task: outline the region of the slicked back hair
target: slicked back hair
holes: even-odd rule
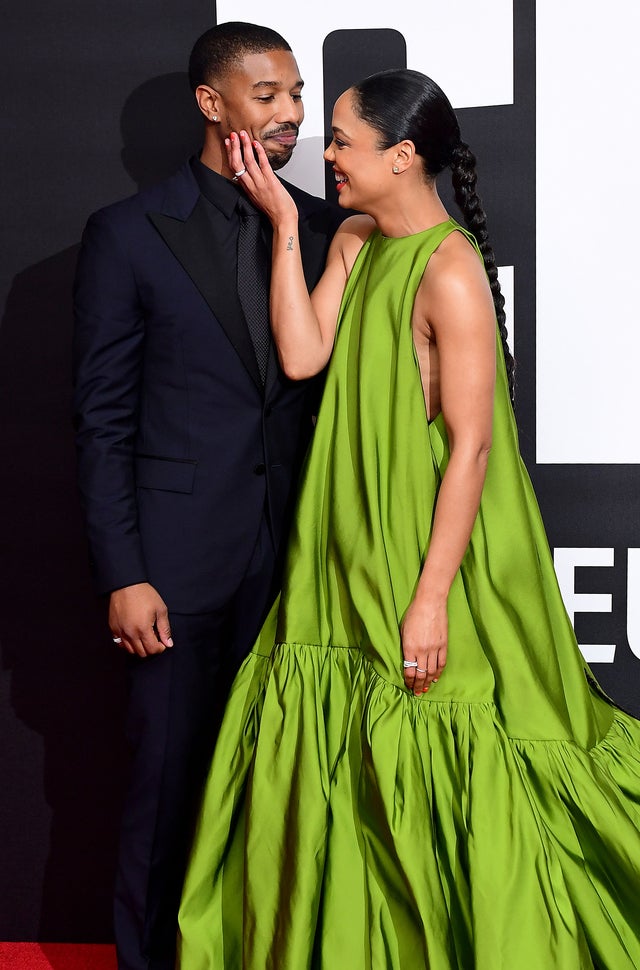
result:
[[[515,361],[508,345],[504,296],[501,291],[495,256],[488,236],[486,215],[477,191],[476,158],[468,145],[462,140],[458,120],[448,98],[436,82],[422,73],[408,69],[392,69],[369,76],[351,88],[353,111],[378,134],[378,148],[385,150],[405,139],[413,140],[417,155],[421,158],[426,179],[434,179],[446,169],[450,169],[456,201],[462,213],[467,227],[475,237],[482,255],[491,289],[503,348],[512,404],[515,398]]]
[[[274,50],[292,51],[290,45],[277,31],[267,27],[245,22],[225,22],[209,29],[198,38],[193,47],[189,61],[189,79],[191,87],[194,92],[199,85],[206,84],[213,86],[238,66],[248,54],[258,54]]]

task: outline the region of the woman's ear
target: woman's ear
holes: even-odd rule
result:
[[[401,174],[408,170],[412,165],[416,155],[414,143],[407,139],[397,144],[392,150],[392,170],[394,174]]]

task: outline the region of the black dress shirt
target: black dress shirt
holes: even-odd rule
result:
[[[216,271],[226,274],[228,279],[236,280],[237,270],[237,246],[240,223],[240,215],[237,207],[238,199],[241,195],[247,204],[251,205],[242,188],[206,166],[195,156],[191,161],[191,166],[201,193],[198,204],[206,211],[216,245],[215,261]],[[271,253],[271,228],[265,216],[260,214],[263,237],[267,245],[267,253]],[[270,258],[267,267],[267,274],[270,275]]]

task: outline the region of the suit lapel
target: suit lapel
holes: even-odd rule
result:
[[[268,399],[278,378],[280,371],[275,342],[271,338],[267,367],[265,383],[265,399]]]
[[[178,184],[180,189],[175,198],[166,198],[162,212],[149,212],[148,217],[198,289],[243,362],[251,377],[262,392],[262,384],[253,346],[244,319],[235,284],[225,273],[216,273],[216,268],[211,256],[215,249],[209,222],[195,179],[188,166],[187,178]]]
[[[274,390],[280,371],[276,351],[272,341],[264,390],[261,381],[255,353],[238,297],[235,281],[222,272],[217,272],[210,254],[215,251],[210,225],[200,195],[200,190],[188,161],[170,182],[163,198],[155,211],[148,211],[148,217],[196,286],[235,349],[256,386],[266,397]],[[299,236],[306,277],[315,278],[321,266],[313,266],[318,258],[318,241],[310,227],[309,214],[295,187],[285,182],[285,186],[291,191],[298,204],[300,215]]]

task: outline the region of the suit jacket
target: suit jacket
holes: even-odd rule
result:
[[[172,178],[91,215],[83,235],[74,288],[74,401],[79,487],[86,518],[91,560],[100,593],[147,580],[156,587],[171,609],[180,612],[205,612],[219,607],[238,585],[251,556],[263,515],[267,515],[276,547],[283,541],[301,460],[311,432],[312,382],[292,382],[283,375],[272,353],[265,388],[261,384],[254,352],[234,282],[216,271],[215,250],[194,175],[188,161]],[[300,240],[307,283],[311,289],[322,272],[330,239],[342,216],[334,207],[288,184],[300,212]]]

